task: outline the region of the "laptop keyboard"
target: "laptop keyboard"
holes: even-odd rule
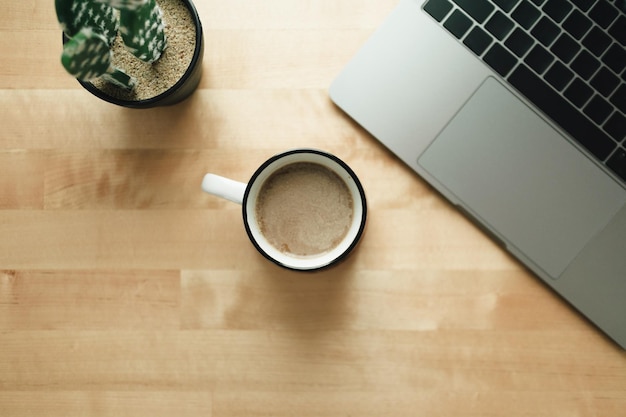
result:
[[[620,178],[626,183],[626,0],[427,0],[423,7],[437,22],[568,133],[596,158],[611,169]]]

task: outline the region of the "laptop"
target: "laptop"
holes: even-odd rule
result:
[[[332,101],[431,185],[620,346],[626,350],[626,7],[624,0],[399,0],[397,6],[333,81],[329,91]]]

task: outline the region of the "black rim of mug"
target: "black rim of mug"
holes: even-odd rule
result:
[[[255,247],[265,258],[282,267],[291,270],[305,272],[313,272],[322,270],[336,265],[345,259],[359,243],[364,231],[367,217],[367,207],[365,193],[361,183],[354,171],[344,162],[338,157],[327,152],[316,149],[300,148],[287,151],[273,156],[263,163],[254,173],[248,183],[245,191],[242,206],[242,213],[244,225],[249,238]],[[307,153],[316,154],[327,158],[335,162],[343,168],[350,176],[353,180],[358,190],[360,197],[362,209],[362,214],[358,232],[348,248],[329,263],[318,267],[307,269],[294,268],[294,267],[284,264],[271,256],[259,245],[254,236],[249,225],[246,206],[247,208],[248,197],[252,186],[261,173],[272,163],[287,156],[302,153]]]

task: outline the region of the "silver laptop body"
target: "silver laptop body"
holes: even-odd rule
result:
[[[472,1],[448,0],[452,9],[440,11],[440,22],[424,10],[425,0],[400,0],[398,5],[333,82],[329,91],[333,102],[355,120],[437,190],[619,345],[626,350],[626,183],[620,176],[623,172],[611,168],[563,129],[508,82],[518,64],[506,69],[507,60],[494,60],[490,66],[483,62],[488,48],[478,58],[464,41],[476,26],[488,34],[487,23],[497,12],[511,18],[521,0],[500,0],[512,6],[508,12],[496,6],[480,23],[473,22],[459,40],[442,23],[454,13],[469,14],[460,6],[473,8]],[[626,139],[612,138],[618,148],[601,157],[605,160],[616,159],[626,146]],[[608,3],[623,16],[619,1],[599,0]],[[579,10],[575,4],[573,8],[586,16],[591,12]],[[622,77],[616,91],[625,87]],[[589,126],[586,121],[578,130],[584,131]],[[623,100],[616,92],[613,102]],[[596,129],[617,131],[597,125]],[[624,116],[621,109],[614,116]],[[534,29],[522,28],[528,34]]]

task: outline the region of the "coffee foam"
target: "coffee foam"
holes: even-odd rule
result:
[[[307,162],[296,162],[281,168],[270,176],[261,187],[257,201],[256,216],[261,232],[271,244],[282,252],[305,257],[328,252],[339,244],[346,235],[352,222],[353,214],[353,202],[349,189],[342,179],[330,169],[319,164]]]

